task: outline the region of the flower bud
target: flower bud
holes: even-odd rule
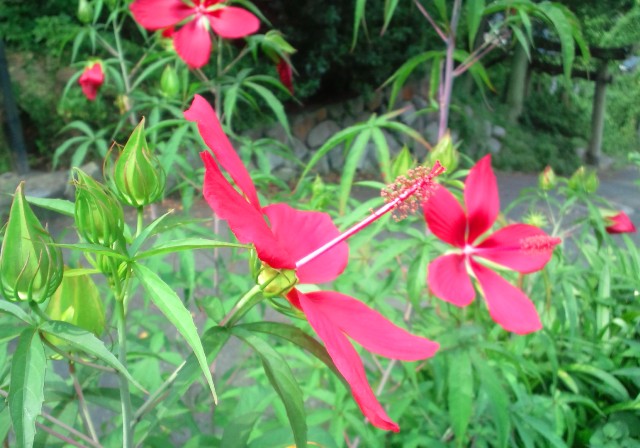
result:
[[[416,161],[413,157],[407,146],[403,146],[402,150],[400,151],[394,159],[391,166],[391,176],[395,179],[404,174],[416,166]]]
[[[178,74],[173,66],[168,65],[165,68],[161,76],[160,83],[160,89],[162,94],[166,97],[170,98],[174,97],[179,93],[180,89],[180,83],[178,78]]]
[[[530,225],[541,228],[548,226],[548,221],[545,215],[536,211],[532,211],[523,217],[523,222]]]
[[[150,151],[144,133],[144,117],[134,130],[122,151],[112,166],[107,157],[104,175],[117,197],[126,204],[136,208],[148,205],[160,199],[164,192],[166,177],[164,171],[160,165],[158,160]]]
[[[52,319],[67,322],[100,336],[105,329],[105,312],[98,288],[89,275],[64,276],[61,285],[55,292],[48,303],[45,313]],[[59,349],[66,352],[71,351],[72,347],[62,340],[49,334],[45,334],[46,339]]]
[[[286,295],[295,286],[298,281],[294,270],[284,269],[275,269],[263,263],[257,278],[257,283],[266,297],[272,297]]]
[[[436,161],[440,161],[441,165],[449,172],[453,172],[457,168],[459,160],[459,154],[454,145],[449,132],[448,132],[439,140],[437,144],[430,152],[428,158],[429,164],[433,166]]]
[[[82,237],[91,243],[110,247],[123,235],[124,227],[124,213],[121,205],[110,190],[77,168],[74,168],[75,177],[74,181],[76,189],[75,202],[75,220],[78,231]]]
[[[91,3],[87,0],[79,0],[78,5],[77,13],[77,17],[83,24],[87,24],[93,22],[93,7]]]
[[[34,301],[40,303],[52,295],[58,287],[62,280],[63,270],[63,260],[61,250],[55,246],[53,239],[42,226],[27,202],[24,193],[24,182],[21,182],[16,191],[11,208],[0,254],[0,290],[7,299],[14,301]]]
[[[548,165],[545,168],[542,173],[540,173],[538,180],[539,188],[544,191],[548,191],[552,190],[556,187],[557,183],[557,177],[552,167]]]
[[[568,182],[568,187],[572,190],[578,192],[594,193],[598,189],[599,181],[596,172],[593,170],[588,170],[583,166],[582,166],[576,170],[576,171],[570,178]]]

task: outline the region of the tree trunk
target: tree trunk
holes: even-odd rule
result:
[[[593,102],[592,115],[591,137],[585,157],[587,163],[597,166],[600,158],[603,137],[606,99],[607,69],[607,63],[604,61],[598,69]]]
[[[529,62],[526,51],[519,42],[515,47],[515,51],[512,63],[512,67],[507,96],[507,103],[509,107],[509,120],[513,122],[517,121],[523,111],[524,102],[526,90],[526,84]]]

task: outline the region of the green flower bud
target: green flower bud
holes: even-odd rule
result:
[[[179,93],[180,89],[180,84],[177,72],[173,66],[168,65],[165,68],[161,76],[160,82],[160,86],[161,92],[164,96],[170,98],[175,97]]]
[[[12,301],[34,301],[40,303],[52,295],[61,283],[63,272],[63,260],[61,250],[54,245],[53,239],[50,235],[42,226],[27,202],[24,193],[24,181],[17,188],[10,211],[9,218],[0,253],[0,290],[4,297]]]
[[[263,263],[257,278],[257,282],[266,297],[284,296],[291,291],[298,281],[294,270],[284,269],[275,269]]]
[[[79,0],[78,5],[77,13],[77,17],[82,23],[87,24],[93,22],[93,7],[91,3],[87,0]]]
[[[394,159],[391,166],[391,174],[393,179],[397,179],[398,177],[407,173],[408,171],[416,166],[416,161],[413,157],[407,146],[403,146],[402,150],[400,151]]]
[[[158,160],[150,151],[144,133],[144,117],[134,130],[122,151],[115,162],[111,165],[108,157],[105,167],[104,175],[117,197],[126,204],[136,208],[148,205],[159,200],[163,196],[166,179],[165,173]]]
[[[554,171],[551,166],[547,166],[539,176],[538,180],[539,188],[544,191],[548,191],[552,190],[556,187],[557,183],[557,177]]]
[[[52,319],[67,322],[91,332],[97,336],[101,335],[105,327],[105,312],[98,288],[89,275],[83,275],[64,276],[61,285],[55,292],[48,303],[45,313]],[[46,339],[60,350],[67,352],[72,351],[72,347],[62,340],[49,334],[45,334]]]
[[[449,132],[447,132],[430,152],[428,158],[429,163],[432,167],[436,161],[440,161],[441,165],[445,168],[447,172],[452,172],[457,168],[459,161],[459,154],[453,143]]]
[[[568,182],[568,187],[572,190],[578,192],[594,193],[598,188],[599,184],[599,180],[595,171],[593,170],[588,170],[583,166],[582,166],[576,170],[576,171],[570,178]]]
[[[539,212],[532,211],[523,218],[523,223],[531,225],[537,227],[542,228],[548,225],[548,221],[545,215]]]
[[[76,187],[75,214],[75,220],[78,231],[89,243],[110,247],[122,237],[124,229],[124,215],[122,207],[110,190],[77,168],[74,169],[75,177],[74,182]]]

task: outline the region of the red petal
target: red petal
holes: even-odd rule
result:
[[[607,226],[605,230],[611,234],[628,233],[632,233],[636,232],[636,228],[632,221],[626,213],[621,210],[619,213],[607,219],[611,222],[611,225]]]
[[[329,316],[325,314],[324,310],[316,306],[317,302],[296,290],[299,302],[310,324],[324,343],[329,354],[337,368],[349,385],[353,396],[365,417],[376,427],[386,430],[399,431],[398,425],[390,419],[376,398],[368,382],[362,362],[358,354],[340,328],[334,324]]]
[[[276,66],[280,79],[282,83],[289,91],[292,96],[294,94],[294,90],[292,78],[293,78],[292,68],[290,64],[284,59],[280,59]]]
[[[471,265],[483,291],[492,319],[506,330],[523,335],[542,329],[542,325],[536,309],[533,303],[522,291],[511,284],[490,269],[472,260]]]
[[[207,152],[201,152],[200,154],[205,166],[205,176],[203,188],[203,195],[208,204],[220,218],[227,221],[231,230],[239,241],[244,244],[253,243],[260,259],[272,267],[278,269],[291,269],[295,268],[295,262],[282,247],[267,225],[262,213],[246,201],[231,185],[221,173],[211,154]]]
[[[274,204],[263,208],[264,213],[269,217],[271,230],[282,246],[289,254],[292,259],[299,260],[341,234],[333,223],[330,216],[326,213],[297,210],[285,204]],[[297,269],[296,274],[301,283],[321,283],[331,281],[340,275],[347,265],[348,259],[348,247],[345,242],[341,242],[333,248]]]
[[[150,30],[155,30],[172,26],[178,23],[190,15],[194,13],[194,8],[186,5],[180,0],[136,0],[129,6],[135,20],[143,27]]]
[[[468,234],[467,241],[473,243],[477,237],[484,233],[492,226],[496,219],[500,209],[498,189],[496,177],[491,166],[491,155],[489,154],[481,159],[470,171],[465,183],[464,195],[468,219]]]
[[[555,245],[553,239],[546,234],[543,230],[534,226],[523,224],[513,224],[498,230],[475,247],[477,251],[474,254],[519,272],[526,273],[534,272],[540,270],[550,259]],[[540,247],[539,250],[526,250],[526,243],[527,239],[537,239],[535,238],[546,239],[551,243],[544,247]]]
[[[191,107],[183,113],[186,119],[197,123],[199,132],[205,143],[215,155],[221,166],[226,170],[242,192],[253,206],[258,209],[260,208],[260,203],[252,180],[242,161],[236,152],[225,134],[214,110],[211,106],[204,98],[199,95],[195,95]]]
[[[206,17],[200,16],[184,25],[181,29],[175,32],[173,38],[176,51],[180,57],[192,69],[200,68],[208,63],[211,51],[211,37],[206,22]]]
[[[78,82],[81,87],[83,94],[91,101],[95,100],[98,91],[104,81],[104,74],[100,63],[94,63],[90,68],[86,68],[78,79]]]
[[[472,302],[475,296],[474,288],[469,275],[466,270],[465,256],[460,254],[451,254],[438,257],[429,264],[427,282],[434,295],[441,299],[460,307],[466,306]]]
[[[303,307],[313,306],[314,312],[320,312],[342,331],[369,351],[388,358],[406,361],[415,361],[432,357],[439,348],[439,344],[422,337],[414,335],[394,324],[378,312],[352,297],[334,291],[321,291],[306,293],[307,303]]]
[[[260,28],[260,21],[255,15],[248,11],[241,8],[229,6],[219,8],[208,14],[209,21],[214,32],[220,36],[229,39],[240,38],[255,33]]]
[[[423,205],[424,215],[429,228],[438,238],[448,243],[457,247],[464,247],[465,243],[466,217],[462,208],[457,200],[446,188],[439,186],[432,196]]]

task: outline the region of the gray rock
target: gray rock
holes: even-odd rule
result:
[[[313,128],[309,133],[307,137],[307,143],[310,148],[318,148],[337,132],[341,129],[336,122],[332,120],[327,120],[320,123]]]
[[[486,142],[486,144],[489,150],[492,154],[497,154],[501,151],[502,143],[494,137],[490,137]]]
[[[412,102],[406,102],[400,105],[403,112],[398,116],[399,120],[408,125],[413,126],[416,121],[419,117],[416,114],[416,108]]]
[[[438,121],[433,121],[429,122],[424,132],[425,136],[429,143],[433,144],[433,145],[437,143],[438,138],[439,126],[437,122]]]
[[[361,96],[352,100],[347,103],[347,109],[349,114],[353,116],[357,116],[360,114],[364,111],[364,100]]]
[[[493,136],[499,138],[499,139],[503,139],[506,135],[507,133],[505,128],[498,125],[494,125],[493,128],[492,132]]]
[[[284,142],[287,138],[287,134],[285,130],[281,124],[278,123],[273,126],[269,128],[266,132],[265,136],[276,140],[280,142]]]

